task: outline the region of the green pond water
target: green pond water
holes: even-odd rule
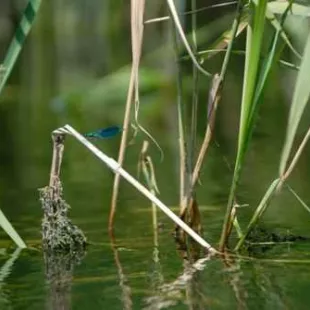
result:
[[[104,127],[122,124],[129,78],[131,60],[129,34],[128,7],[113,1],[93,1],[87,5],[82,1],[44,1],[40,14],[6,87],[0,97],[0,207],[30,248],[19,252],[7,236],[0,230],[0,310],[73,309],[84,310],[115,309],[310,309],[310,241],[281,244],[265,249],[255,246],[251,259],[236,259],[226,262],[218,258],[202,258],[197,263],[182,259],[172,236],[174,225],[162,212],[158,211],[159,228],[157,238],[152,227],[152,209],[149,202],[122,180],[115,222],[115,241],[110,240],[107,229],[113,179],[113,173],[71,137],[66,138],[61,177],[64,188],[64,197],[71,206],[69,217],[84,231],[91,244],[83,258],[73,268],[68,262],[51,277],[51,270],[47,268],[41,248],[41,224],[42,212],[37,189],[48,184],[52,152],[51,131],[68,123],[81,132],[88,132]],[[175,73],[172,48],[159,49],[169,44],[169,23],[146,27],[146,35],[140,79],[141,87],[140,121],[159,142],[165,153],[164,161],[160,163],[160,154],[154,145],[150,145],[150,153],[153,158],[161,200],[177,213],[179,176]],[[218,244],[232,176],[227,161],[232,165],[235,157],[242,82],[243,58],[237,55],[232,57],[216,121],[215,136],[200,176],[200,183],[197,189],[197,199],[202,215],[203,237],[214,246]],[[244,229],[269,185],[277,177],[279,160],[284,139],[288,109],[293,89],[292,81],[296,73],[277,67],[267,88],[238,189],[238,202],[248,206],[238,209],[239,222]],[[271,232],[309,237],[310,215],[285,187],[272,202],[262,220],[262,225]],[[306,202],[310,202],[310,180],[309,149],[307,147],[288,183]],[[206,45],[231,23],[233,15],[227,15],[205,15],[213,26],[203,31],[202,45]],[[209,80],[201,78],[199,84],[198,145],[203,141]],[[137,162],[145,135],[140,133],[127,149],[125,167],[133,176],[137,176]],[[120,136],[94,143],[108,155],[117,158]],[[184,103],[191,103],[191,64],[184,62]],[[147,18],[163,15],[162,8],[149,0],[147,10]],[[219,70],[222,60],[219,55],[202,64],[214,73]],[[1,37],[1,52],[5,50],[11,32],[7,29],[7,39]],[[299,140],[307,127],[302,123],[297,134]],[[0,20],[7,20],[10,15],[1,9]],[[197,21],[203,27],[207,19],[202,18]],[[244,42],[242,37],[236,44],[242,47]]]
[[[307,309],[310,302],[309,289],[310,267],[309,242],[277,245],[262,253],[257,246],[253,261],[237,259],[228,263],[216,258],[203,258],[192,265],[187,260],[183,260],[172,237],[173,223],[158,210],[158,221],[161,225],[156,238],[152,226],[152,210],[150,204],[128,185],[122,182],[116,219],[114,244],[106,233],[112,180],[112,174],[106,167],[70,138],[66,141],[65,154],[62,172],[65,198],[71,205],[70,215],[75,224],[82,228],[91,243],[84,258],[71,270],[67,264],[52,280],[47,271],[40,245],[40,228],[42,212],[38,199],[37,188],[47,184],[51,154],[51,144],[48,133],[44,143],[44,154],[38,151],[41,143],[32,146],[29,157],[21,152],[22,161],[8,161],[1,165],[2,192],[0,196],[2,209],[28,244],[34,248],[17,253],[6,235],[1,232],[0,255],[0,309],[223,309]],[[221,192],[222,177],[215,175],[208,189],[204,184],[199,187],[198,195],[203,219],[204,237],[213,244],[217,244],[223,217],[226,196]],[[272,230],[289,231],[307,236],[308,214],[292,199],[290,208],[279,199],[272,204],[264,219],[264,224]],[[163,164],[158,163],[158,184],[166,183],[162,193],[166,201],[176,201],[176,184],[169,180],[177,179],[165,161],[171,160],[168,153]],[[108,140],[96,144],[114,154],[118,141]],[[241,219],[247,220],[251,212],[245,208],[240,211]],[[282,216],[274,216],[272,209],[284,209]],[[246,202],[251,200],[245,193],[239,200]],[[128,163],[128,169],[135,173],[135,164]],[[169,203],[173,210],[177,211],[175,204]],[[210,160],[215,166],[217,160]],[[292,221],[286,220],[291,215]],[[290,196],[282,198],[289,200]]]

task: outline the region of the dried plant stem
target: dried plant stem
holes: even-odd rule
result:
[[[236,17],[233,23],[232,28],[230,40],[228,46],[222,66],[220,75],[215,74],[213,78],[210,90],[208,105],[208,115],[207,126],[205,136],[197,160],[192,176],[191,181],[189,195],[192,195],[193,191],[198,180],[203,161],[206,155],[212,136],[214,126],[217,107],[220,100],[221,94],[221,89],[226,74],[229,61],[232,51],[233,42],[238,30],[241,14],[241,0],[239,0],[238,4]],[[184,214],[186,207],[186,200],[183,200],[181,214]]]
[[[185,186],[186,164],[186,144],[184,134],[184,126],[183,119],[182,114],[183,116],[182,109],[183,111],[181,95],[179,92],[178,97],[177,111],[178,117],[178,130],[179,138],[178,136],[179,152],[179,176],[180,180],[179,197],[180,205],[184,198],[185,194]],[[179,84],[179,82],[176,83]]]
[[[194,188],[198,180],[200,171],[202,166],[203,160],[209,147],[215,122],[216,113],[218,104],[220,99],[220,92],[219,92],[221,85],[222,80],[218,74],[216,74],[213,79],[210,92],[209,100],[210,109],[210,113],[208,117],[207,126],[204,138],[197,160],[195,167],[193,171],[191,186],[192,190]]]
[[[191,181],[187,195],[182,201],[181,210],[181,216],[184,215],[187,208],[187,203],[192,195],[195,187],[198,180],[200,171],[203,163],[204,158],[210,144],[211,139],[215,121],[215,117],[218,104],[220,98],[219,89],[221,82],[220,76],[217,73],[213,78],[209,96],[209,101],[210,111],[209,116],[207,121],[207,125],[204,138],[194,169],[191,177]]]
[[[208,77],[212,76],[211,75],[210,73],[201,67],[192,51],[190,46],[187,40],[180,21],[175,5],[173,0],[166,0],[168,5],[171,16],[179,35],[181,40],[187,51],[193,63],[200,72]]]
[[[148,154],[148,148],[149,144],[148,141],[144,141],[143,144],[140,154],[139,163],[139,171],[142,170],[145,179],[148,187],[151,193],[155,196],[159,191],[157,185],[154,166],[151,158]],[[157,248],[158,244],[158,230],[157,211],[156,206],[153,201],[152,204],[152,218],[154,237],[154,244]]]
[[[192,65],[193,79],[192,101],[191,120],[191,125],[189,141],[189,166],[190,164],[189,170],[192,175],[192,173],[196,154],[195,150],[196,150],[197,125],[198,101],[198,90],[199,74],[198,70],[194,64]],[[197,38],[196,34],[197,22],[197,18],[196,14],[192,14],[192,41],[193,51],[196,55],[197,51]],[[196,0],[191,0],[191,10],[194,11],[196,10],[197,6]],[[190,177],[190,180],[188,180],[188,184],[191,184],[192,181]],[[190,190],[190,186],[188,186],[188,190]]]
[[[131,23],[132,45],[132,64],[131,73],[127,97],[124,119],[123,125],[123,129],[119,153],[118,158],[118,162],[121,166],[124,160],[129,128],[130,114],[134,96],[135,89],[136,91],[135,95],[137,100],[138,92],[138,71],[141,54],[141,50],[143,33],[143,18],[142,18],[144,10],[144,0],[131,0]],[[118,195],[120,179],[120,175],[116,174],[114,180],[113,189],[109,219],[109,232],[112,233]],[[141,18],[138,18],[139,12],[142,14]]]
[[[178,40],[176,27],[172,25],[173,46],[176,68],[176,77],[177,99],[177,109],[178,131],[179,158],[179,183],[180,181],[179,190],[179,203],[180,207],[185,195],[186,164],[186,143],[185,139],[184,116],[184,103],[182,99],[183,92],[181,63],[179,61],[179,40]]]
[[[50,175],[49,186],[52,187],[58,187],[58,185],[60,178],[60,173],[63,155],[64,150],[64,146],[65,134],[61,133],[56,133],[52,135],[53,145],[53,153],[51,169]]]
[[[118,162],[121,166],[122,165],[124,160],[129,128],[130,116],[130,112],[132,104],[133,95],[134,89],[134,81],[133,68],[132,68],[129,86],[127,99],[124,120],[123,125],[123,129],[118,158]],[[110,213],[109,218],[109,228],[110,234],[113,230],[113,226],[116,209],[119,187],[120,180],[120,176],[116,173],[114,180],[112,196]]]
[[[216,254],[219,252],[214,248],[206,241],[194,231],[186,224],[165,205],[144,186],[140,183],[120,166],[120,164],[113,159],[106,155],[68,124],[63,127],[53,132],[60,132],[70,134],[86,147],[96,156],[102,161],[116,174],[118,174],[124,178],[128,182],[132,185],[139,191],[147,198],[151,201],[158,207],[173,221],[178,225],[187,233],[197,242],[203,247],[207,249],[211,254]]]
[[[179,14],[182,15],[196,14],[210,9],[211,9],[228,6],[232,5],[237,4],[237,1],[233,1],[229,2],[217,4],[216,4],[204,7],[197,9],[193,9],[190,11],[189,11]],[[150,19],[145,21],[144,23],[147,24],[159,22],[166,21],[170,20],[170,16],[162,16],[164,17]]]

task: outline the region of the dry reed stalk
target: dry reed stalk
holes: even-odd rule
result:
[[[204,7],[197,9],[190,9],[192,10],[179,14],[185,16],[187,15],[194,14],[195,14],[211,9],[228,6],[232,5],[237,4],[237,1],[233,1],[229,2],[217,4],[216,4]],[[143,23],[147,24],[159,22],[166,21],[170,20],[170,16],[162,16],[164,17],[154,18],[144,21],[146,22]]]
[[[207,125],[204,139],[196,162],[195,167],[190,179],[190,183],[187,190],[186,194],[181,203],[180,218],[184,220],[192,228],[197,232],[201,234],[201,218],[199,210],[198,204],[194,195],[194,189],[198,180],[203,161],[211,141],[214,126],[217,107],[220,99],[220,90],[222,83],[221,84],[222,78],[216,73],[213,79],[209,93],[208,106],[208,112]],[[177,240],[182,244],[186,244],[184,232],[180,231],[180,227],[176,227],[175,232]]]
[[[149,142],[145,140],[143,143],[139,158],[138,171],[142,170],[145,180],[150,191],[155,197],[157,192],[159,195],[159,190],[157,184],[155,173],[155,169],[151,158],[148,154],[148,150]],[[158,244],[158,228],[157,211],[156,206],[152,201],[152,218],[154,237],[154,244],[157,248]]]
[[[123,125],[123,129],[119,153],[118,158],[118,162],[120,166],[123,164],[127,142],[130,118],[130,112],[133,101],[134,91],[136,90],[135,98],[137,97],[138,87],[138,71],[141,54],[141,50],[143,34],[143,17],[145,4],[145,0],[131,0],[131,26],[132,48],[132,64],[131,73],[127,97],[124,119]],[[119,188],[120,178],[119,174],[116,174],[114,180],[113,189],[109,219],[109,232],[112,233],[113,231],[113,226],[116,209]]]
[[[172,27],[173,31],[174,54],[175,58],[176,68],[176,76],[177,98],[177,111],[178,133],[179,159],[179,201],[180,207],[185,195],[185,188],[186,174],[188,173],[186,165],[186,159],[187,155],[186,150],[185,131],[184,124],[184,106],[182,98],[182,91],[183,87],[182,82],[182,74],[181,65],[178,58],[180,51],[179,45],[179,41],[177,35],[177,31],[175,27]]]
[[[214,127],[215,119],[218,103],[220,99],[220,88],[222,84],[221,82],[222,80],[218,74],[216,74],[213,79],[209,95],[209,103],[208,101],[209,110],[207,124],[204,139],[192,174],[191,181],[188,193],[187,198],[182,200],[181,217],[186,211],[187,207],[187,203],[192,195],[197,182],[199,178],[199,174],[201,170],[204,158],[209,147],[212,136],[213,129]]]

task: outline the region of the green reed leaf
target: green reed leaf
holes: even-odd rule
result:
[[[280,162],[280,166],[279,170],[280,176],[285,172],[290,153],[292,148],[295,137],[297,130],[299,124],[305,108],[310,96],[310,73],[310,32],[309,32],[300,68],[296,83],[292,102],[289,114],[288,126],[287,127],[286,139],[284,145]]]
[[[7,52],[4,60],[0,68],[0,95],[9,77],[18,57],[23,46],[25,40],[31,29],[41,3],[41,0],[30,0],[27,5],[24,11],[20,22],[16,30],[13,38]]]
[[[0,209],[0,225],[4,230],[11,238],[16,244],[17,246],[21,248],[25,248],[27,247],[25,243],[18,234],[15,230],[11,224]]]

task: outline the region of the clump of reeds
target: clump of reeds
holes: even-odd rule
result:
[[[222,88],[231,54],[234,39],[246,30],[245,63],[238,142],[232,182],[223,225],[219,249],[223,253],[227,247],[229,237],[233,228],[237,231],[239,240],[235,250],[239,250],[252,229],[262,216],[273,196],[282,188],[295,166],[297,161],[301,154],[310,135],[310,129],[304,139],[290,163],[288,161],[290,157],[297,128],[310,95],[309,87],[305,87],[309,84],[310,48],[310,36],[308,37],[303,57],[296,52],[283,28],[287,15],[295,12],[294,1],[289,1],[280,7],[276,2],[271,3],[266,0],[259,1],[255,0],[247,3],[241,0],[235,2],[236,8],[235,18],[230,29],[223,33],[212,51],[199,51],[196,34],[197,21],[196,16],[197,9],[195,0],[191,1],[192,27],[192,40],[189,44],[173,0],[166,0],[171,16],[152,20],[155,22],[170,19],[174,30],[174,46],[176,62],[176,75],[178,92],[177,111],[179,127],[180,181],[180,194],[181,218],[197,231],[200,225],[199,220],[199,207],[195,195],[195,188],[214,128],[214,119],[217,106],[220,100]],[[252,137],[257,115],[272,67],[276,63],[285,63],[279,58],[283,49],[280,40],[284,42],[287,46],[298,58],[302,59],[299,71],[288,123],[287,135],[281,159],[279,176],[272,182],[255,211],[244,233],[240,229],[237,218],[236,205],[236,195],[242,170]],[[206,54],[206,59],[223,50],[226,51],[220,74],[214,74],[210,89],[210,97],[206,122],[206,133],[198,157],[195,152],[196,146],[197,109],[199,72],[209,79],[212,75],[202,67],[196,56]],[[180,67],[180,55],[184,50],[188,54],[185,58],[192,60],[193,70],[193,87],[191,124],[186,124],[185,105],[182,95],[182,71]],[[267,22],[271,24],[275,30],[267,55],[263,57],[261,51],[264,39],[264,30]],[[141,46],[142,32],[132,27],[132,35],[138,37]],[[139,62],[133,61],[136,76]],[[139,0],[132,0],[132,5],[144,2]],[[273,14],[280,11],[281,15],[279,19]],[[291,68],[296,66],[290,64]]]

